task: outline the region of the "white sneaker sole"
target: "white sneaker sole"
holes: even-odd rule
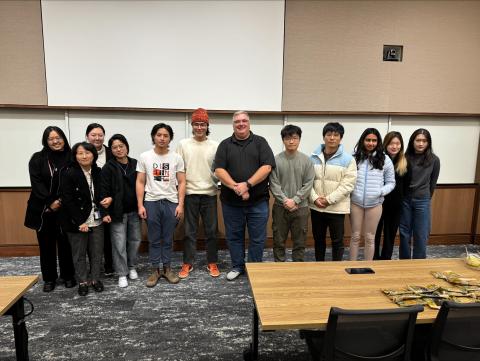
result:
[[[228,272],[226,277],[228,281],[232,281],[238,278],[241,274],[241,272],[235,271],[231,271],[229,272]]]
[[[138,279],[138,273],[136,273],[132,276],[129,272],[128,278],[131,280],[135,280]]]

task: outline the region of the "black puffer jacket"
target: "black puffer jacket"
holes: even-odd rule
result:
[[[29,163],[29,171],[32,190],[28,201],[24,224],[27,227],[39,231],[42,229],[44,213],[53,202],[60,198],[59,191],[63,175],[66,171],[68,162],[70,158],[70,152],[66,151],[58,154],[55,158],[60,166],[56,166],[51,153],[47,149],[34,153]]]

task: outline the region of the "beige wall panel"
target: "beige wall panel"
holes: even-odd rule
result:
[[[0,246],[9,245],[37,245],[37,240],[34,231],[23,226],[27,202],[30,192],[28,191],[0,191]]]
[[[382,43],[390,41],[393,28],[389,17],[385,15],[390,7],[387,3],[374,2],[324,1],[286,1],[286,10],[283,110],[294,111],[366,111],[370,110],[387,111],[388,109],[390,63],[381,62]]]
[[[480,68],[476,63],[480,57],[480,1],[286,1],[285,56],[283,98],[282,109],[288,111],[366,111],[456,113],[480,113],[478,98],[480,91]],[[404,60],[400,63],[382,61],[383,44],[404,45]]]
[[[0,47],[1,51],[0,60],[0,104],[47,105],[47,100],[44,57],[40,1],[18,1],[0,1]]]
[[[394,4],[394,12],[390,17],[395,25],[395,40],[404,47],[404,57],[402,63],[392,63],[390,101],[389,111],[396,112],[480,113],[479,95],[480,91],[480,67],[478,62],[480,57],[480,1],[419,1],[417,2],[398,2]]]

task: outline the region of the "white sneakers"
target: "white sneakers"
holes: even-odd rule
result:
[[[132,268],[132,269],[129,270],[129,277],[131,280],[135,280],[138,279],[138,274],[136,270]]]
[[[128,286],[128,283],[127,276],[120,276],[118,280],[118,285],[120,288],[124,288]],[[130,278],[130,280],[134,280],[138,279],[138,274],[136,270],[134,269],[130,269],[129,271],[128,278]]]
[[[121,276],[123,277],[119,277],[118,281],[118,285],[120,288],[124,288],[128,286],[128,284],[127,277],[125,276]]]
[[[226,276],[227,280],[232,281],[239,277],[241,274],[241,272],[236,270],[232,270],[228,272]]]

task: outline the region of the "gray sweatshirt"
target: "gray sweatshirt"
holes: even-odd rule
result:
[[[416,155],[408,158],[411,175],[410,185],[406,188],[405,196],[417,199],[426,198],[432,198],[436,185],[440,170],[440,160],[435,154],[429,165],[418,165],[424,155]]]
[[[293,199],[299,207],[307,207],[310,193],[315,175],[313,164],[309,157],[303,153],[297,151],[294,156],[289,156],[285,151],[275,156],[276,168],[273,169],[270,175],[270,189],[275,198],[276,204],[283,205],[284,199]]]

